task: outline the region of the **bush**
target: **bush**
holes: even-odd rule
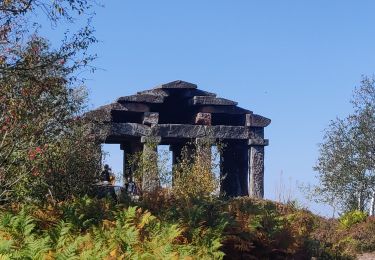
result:
[[[357,210],[353,210],[346,213],[339,218],[339,221],[342,227],[347,228],[349,228],[356,224],[360,223],[364,221],[365,221],[368,216],[369,215],[365,212]]]
[[[86,100],[86,93],[85,88],[81,86],[73,87],[72,72],[76,70],[63,62],[64,54],[51,50],[48,41],[38,37],[33,37],[28,44],[16,52],[17,60],[17,69],[1,69],[0,86],[0,200],[15,201],[35,201],[46,202],[47,198],[57,201],[66,199],[74,194],[81,195],[87,187],[88,181],[93,179],[99,169],[100,159],[100,150],[89,134],[88,125],[83,120],[79,120],[79,116],[83,113]]]
[[[220,181],[218,177],[216,177],[213,171],[217,166],[214,162],[218,160],[214,159],[219,155],[218,153],[211,155],[211,149],[212,143],[208,140],[202,139],[199,144],[189,144],[182,149],[182,155],[180,160],[175,166],[173,174],[173,182],[172,193],[177,197],[186,200],[192,198],[208,198],[218,192]]]

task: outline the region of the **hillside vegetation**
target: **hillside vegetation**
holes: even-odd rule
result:
[[[257,200],[249,198],[240,198],[224,200],[219,199],[179,200],[165,194],[159,193],[136,203],[125,201],[121,204],[116,204],[107,199],[100,200],[87,197],[59,203],[55,205],[35,206],[15,204],[2,208],[0,216],[0,259],[224,259],[309,259],[314,256],[320,259],[352,259],[357,253],[375,250],[375,218],[360,216],[355,212],[338,220],[328,220],[314,215],[308,211],[296,208],[293,204],[285,205],[264,200]]]

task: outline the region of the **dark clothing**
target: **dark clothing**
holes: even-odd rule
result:
[[[106,181],[110,182],[110,175],[109,170],[105,169],[106,170],[103,170],[100,176],[100,181]]]
[[[132,180],[130,183],[129,181],[126,185],[126,190],[128,194],[132,195],[136,195],[137,193],[137,189],[136,185]]]

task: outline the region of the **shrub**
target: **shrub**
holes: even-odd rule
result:
[[[364,221],[365,221],[368,216],[369,215],[365,212],[357,210],[353,210],[346,213],[339,218],[339,221],[342,227],[347,228],[349,228],[356,224],[360,223]]]
[[[182,149],[182,155],[179,162],[175,166],[173,170],[173,182],[172,193],[177,197],[182,199],[201,198],[207,198],[218,192],[220,182],[219,177],[216,177],[213,171],[217,166],[215,163],[218,153],[211,154],[212,141],[203,139],[196,144],[189,144]]]

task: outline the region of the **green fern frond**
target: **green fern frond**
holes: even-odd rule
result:
[[[8,255],[0,254],[0,260],[10,260],[11,259]]]
[[[15,241],[11,240],[0,239],[0,253],[5,253],[9,252],[12,248],[14,242]]]
[[[49,235],[51,239],[52,243],[56,248],[60,248],[62,247],[71,241],[72,237],[71,231],[73,227],[72,223],[67,223],[62,220],[52,229],[49,231]]]

